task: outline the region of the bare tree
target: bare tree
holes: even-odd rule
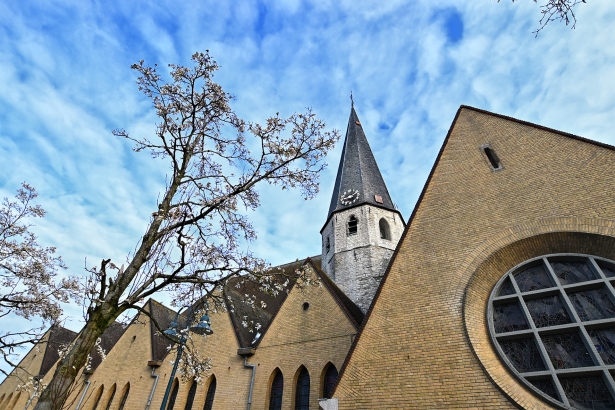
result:
[[[170,82],[164,82],[157,66],[150,67],[141,62],[132,66],[140,75],[137,81],[140,90],[151,100],[159,118],[154,139],[134,138],[122,129],[114,130],[114,135],[132,140],[136,151],[149,151],[154,157],[166,161],[169,171],[165,189],[135,250],[127,259],[125,268],[119,268],[108,259],[102,261],[100,267],[91,269],[87,287],[88,300],[85,325],[57,366],[52,380],[42,394],[36,406],[37,410],[60,409],[78,373],[87,361],[88,354],[103,331],[128,309],[138,309],[143,299],[165,288],[175,293],[175,299],[187,302],[215,293],[229,277],[242,275],[262,283],[263,288],[275,292],[276,285],[268,279],[266,263],[246,250],[242,243],[255,240],[256,234],[249,220],[241,210],[254,210],[260,205],[257,185],[265,183],[279,185],[282,189],[299,188],[306,199],[314,197],[318,190],[318,175],[325,165],[322,160],[339,138],[339,131],[324,131],[325,124],[308,109],[306,113],[283,118],[278,115],[267,119],[264,125],[248,123],[239,118],[229,105],[231,98],[212,78],[219,66],[207,52],[193,54],[194,68],[170,65]]]
[[[28,222],[33,218],[42,218],[46,213],[40,206],[31,204],[37,196],[35,189],[24,182],[12,201],[5,197],[0,208],[0,317],[5,322],[0,331],[0,352],[5,362],[14,368],[16,364],[12,361],[16,356],[16,349],[38,343],[46,328],[58,321],[62,312],[60,302],[69,302],[71,296],[75,295],[79,287],[77,280],[69,277],[59,278],[57,273],[66,267],[61,258],[55,255],[56,249],[52,247],[42,247],[38,244],[36,235],[31,231],[32,225]],[[40,321],[40,326],[14,330],[15,326],[7,325],[7,321],[19,317],[31,321]]]
[[[548,23],[552,21],[563,21],[567,26],[570,25],[573,30],[576,26],[576,16],[573,10],[574,7],[581,3],[586,3],[586,0],[547,0],[547,2],[540,6],[542,16],[539,22],[540,27],[533,32],[537,35],[542,30],[543,30]],[[534,0],[535,4],[539,1]],[[518,0],[511,0],[514,2]]]

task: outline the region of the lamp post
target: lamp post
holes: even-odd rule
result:
[[[206,314],[201,317],[198,324],[195,326],[189,327],[194,318],[194,311],[191,307],[187,306],[182,307],[177,313],[174,321],[170,323],[169,328],[164,331],[163,334],[172,340],[178,343],[177,355],[161,405],[160,410],[165,410],[175,376],[176,371],[183,352],[183,349],[187,340],[183,333],[188,330],[199,335],[209,335],[213,334],[210,324],[210,319],[208,315],[209,307],[208,303],[206,301]],[[186,327],[179,329],[179,313],[186,307],[189,309],[189,313],[186,323]]]

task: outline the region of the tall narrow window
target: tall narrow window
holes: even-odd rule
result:
[[[13,393],[10,393],[6,400],[6,402],[4,402],[1,409],[0,410],[4,410],[4,409],[8,408],[9,405],[12,398]]]
[[[104,391],[104,385],[101,385],[97,391],[96,394],[94,404],[92,408],[92,410],[96,410],[100,402],[102,395]]]
[[[179,387],[179,382],[177,378],[174,381],[172,390],[169,399],[167,406],[167,410],[173,410],[177,396]]]
[[[203,410],[212,410],[215,395],[216,387],[216,380],[215,376],[212,376],[212,380],[209,385]]]
[[[310,377],[309,374],[305,367],[302,368],[297,379],[296,391],[295,400],[295,410],[309,410]]]
[[[351,235],[357,234],[358,228],[358,219],[353,215],[351,215],[348,221],[348,233],[349,237]]]
[[[105,410],[110,410],[114,397],[116,390],[116,385],[115,382],[111,388],[109,396]]]
[[[191,410],[193,405],[194,399],[195,397],[197,384],[196,381],[193,381],[189,391],[186,403],[184,410]]]
[[[326,243],[325,247],[326,249],[326,253],[329,253],[330,249],[330,239],[327,235],[326,239]]]
[[[282,410],[283,383],[283,376],[281,371],[278,368],[272,382],[270,396],[269,410]]]
[[[490,146],[486,145],[480,148],[484,149],[483,150],[493,169],[494,170],[500,169],[501,168],[501,164],[499,159],[495,152]]]
[[[338,372],[335,366],[330,363],[326,370],[324,375],[323,386],[323,398],[332,398],[333,391],[338,378]]]
[[[381,218],[379,222],[380,237],[383,239],[387,240],[391,240],[390,228],[388,223],[385,218]]]
[[[13,410],[15,408],[17,401],[20,399],[21,393],[20,391],[14,399],[13,399],[12,403],[8,409],[9,410]]]
[[[122,397],[118,410],[123,410],[125,406],[129,394],[130,388],[130,383],[126,383],[126,384],[124,388],[124,393],[122,396]]]

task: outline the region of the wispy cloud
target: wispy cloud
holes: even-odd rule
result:
[[[284,117],[309,105],[333,127],[346,131],[350,91],[392,196],[405,217],[409,216],[459,104],[471,105],[615,144],[615,44],[610,26],[615,15],[615,2],[598,1],[578,7],[578,23],[576,31],[553,22],[534,39],[540,9],[534,2],[488,2],[441,0],[369,2],[365,1],[198,1],[114,2],[110,1],[0,2],[0,195],[10,196],[23,180],[36,186],[49,216],[35,227],[43,243],[56,246],[74,273],[80,274],[86,257],[90,266],[109,256],[121,262],[144,230],[164,184],[166,165],[144,153],[132,153],[130,143],[111,136],[111,129],[123,127],[136,136],[150,135],[156,120],[148,102],[137,91],[129,65],[141,59],[151,62],[188,64],[191,53],[209,49],[222,66],[217,80],[236,97],[233,105],[246,120],[259,121],[279,111]],[[341,146],[328,157],[330,168],[322,174],[322,192],[314,201],[306,202],[298,195],[267,187],[262,190],[262,208],[252,215],[260,237],[250,248],[275,264],[320,253],[320,229],[325,220]],[[69,306],[66,313],[78,317],[82,311]],[[68,326],[79,329],[77,320]]]

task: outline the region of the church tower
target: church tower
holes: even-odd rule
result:
[[[365,312],[368,308],[405,226],[401,213],[395,209],[360,122],[353,105],[351,110],[341,158],[326,222],[321,230],[322,240],[322,267],[325,273]]]

